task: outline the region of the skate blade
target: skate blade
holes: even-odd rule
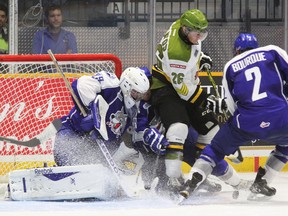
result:
[[[247,199],[247,200],[252,201],[266,201],[272,199],[273,196],[267,196],[262,194],[256,193],[251,192],[248,196]]]
[[[222,191],[222,185],[218,184],[218,183],[214,185],[213,186],[202,183],[197,189],[199,191],[204,191],[208,192],[215,193]]]
[[[184,191],[180,191],[180,195],[185,199],[187,199],[190,195],[190,193],[186,190],[182,190]]]

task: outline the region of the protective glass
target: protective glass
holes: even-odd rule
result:
[[[208,31],[205,29],[201,30],[189,27],[186,27],[185,30],[186,35],[191,34],[196,35],[194,36],[199,36],[199,40],[203,41],[204,40],[205,40],[208,34]]]

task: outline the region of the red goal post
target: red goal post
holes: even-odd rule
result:
[[[0,136],[25,141],[37,136],[42,131],[55,119],[67,114],[73,105],[71,96],[62,77],[57,71],[49,55],[0,55],[0,132]],[[48,141],[36,147],[31,148],[2,141],[0,141],[0,182],[6,182],[8,173],[13,170],[37,167],[43,167],[44,165],[53,166],[53,147],[55,137],[51,137]],[[122,72],[122,64],[120,59],[116,56],[112,54],[54,54],[60,67],[70,82],[78,78],[84,74],[93,74],[103,70],[115,73],[119,78]]]

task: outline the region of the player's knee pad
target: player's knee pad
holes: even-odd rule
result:
[[[220,129],[219,125],[217,125],[215,126],[208,131],[207,134],[204,135],[200,134],[199,133],[198,140],[196,140],[200,143],[206,144],[210,144],[211,142],[211,141],[216,134],[219,130]]]
[[[186,124],[182,123],[174,123],[172,124],[171,124],[167,131],[166,135],[166,139],[170,142],[168,143],[179,143],[184,144],[185,141],[187,137],[188,133],[188,126]]]

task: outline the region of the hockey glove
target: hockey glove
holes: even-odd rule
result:
[[[211,69],[212,67],[212,61],[211,57],[207,54],[205,54],[202,52],[201,51],[200,61],[199,70],[202,71],[207,71]]]
[[[149,145],[151,150],[155,153],[160,155],[164,155],[166,152],[166,148],[168,147],[169,143],[166,139],[163,134],[162,134],[155,128],[149,129],[151,128],[144,129],[143,140],[146,145]]]
[[[220,113],[221,115],[223,112],[227,112],[228,109],[227,105],[225,101],[225,99],[218,98],[213,95],[209,95],[207,99],[207,108],[218,114]]]

